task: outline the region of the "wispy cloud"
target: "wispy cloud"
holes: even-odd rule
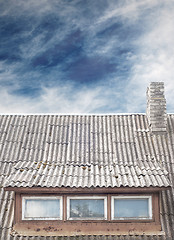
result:
[[[101,88],[93,89],[89,89],[85,87],[74,93],[74,89],[69,85],[67,86],[51,88],[46,88],[44,87],[40,89],[40,95],[33,98],[24,96],[17,96],[12,94],[6,90],[0,90],[0,105],[1,113],[95,113],[97,109],[99,109],[110,103],[108,102],[106,96],[102,96],[102,91],[105,90]],[[6,105],[2,104],[6,101]]]
[[[67,1],[63,0],[44,1],[34,0],[27,1],[17,0],[8,0],[3,2],[0,11],[0,32],[1,36],[0,61],[0,106],[1,112],[64,112],[80,113],[113,112],[145,112],[145,93],[147,85],[152,81],[165,81],[166,91],[169,112],[174,111],[173,107],[172,98],[174,91],[173,77],[174,61],[173,53],[174,32],[173,28],[174,2],[170,0],[133,0],[129,1],[99,0],[80,1],[82,0]]]
[[[136,40],[136,44],[138,48],[137,54],[133,58],[132,70],[130,76],[129,88],[133,90],[129,97],[132,99],[139,99],[139,105],[142,105],[142,95],[144,92],[144,90],[149,83],[153,81],[162,81],[165,83],[166,95],[168,107],[169,112],[174,111],[173,104],[173,100],[172,96],[174,92],[173,76],[174,62],[174,58],[172,52],[174,52],[174,48],[173,44],[174,38],[173,20],[174,10],[174,5],[167,1],[166,3],[156,9],[156,11],[151,11],[145,33],[141,37]],[[138,107],[137,103],[133,108],[137,111]],[[128,107],[132,108],[132,102]],[[145,104],[144,104],[143,108],[145,108]]]

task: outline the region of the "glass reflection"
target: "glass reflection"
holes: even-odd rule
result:
[[[104,218],[104,199],[70,199],[70,218]]]

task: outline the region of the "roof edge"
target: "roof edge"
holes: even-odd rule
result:
[[[117,193],[122,193],[144,192],[157,192],[165,190],[171,189],[171,186],[153,187],[89,187],[91,188],[86,187],[82,188],[82,187],[41,187],[12,187],[8,186],[10,187],[4,187],[4,190],[7,191],[12,191],[24,193],[43,192],[47,192],[51,193],[52,192],[67,193],[73,192],[76,193],[80,193],[84,192],[93,193],[94,191],[97,193],[110,193],[108,192]]]

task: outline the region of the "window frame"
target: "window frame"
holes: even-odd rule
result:
[[[137,196],[133,195],[111,195],[111,219],[112,221],[116,220],[118,221],[122,221],[129,220],[127,221],[135,220],[139,221],[144,220],[151,221],[153,218],[153,210],[152,195],[135,195]],[[114,214],[114,200],[116,199],[148,199],[148,209],[149,217],[116,217],[115,219]]]
[[[22,196],[22,221],[27,221],[27,220],[31,221],[38,220],[63,220],[63,200],[62,196]],[[47,217],[30,217],[26,218],[25,215],[25,201],[29,199],[40,199],[42,200],[59,199],[60,207],[60,217],[49,217],[51,218]]]
[[[73,221],[82,221],[87,220],[94,221],[98,220],[99,221],[104,221],[102,220],[108,221],[108,202],[107,195],[103,196],[97,196],[99,195],[93,196],[83,196],[77,195],[79,196],[67,196],[66,209],[66,221],[72,220]],[[89,199],[93,199],[95,200],[100,199],[104,200],[104,217],[102,218],[79,218],[75,217],[75,218],[70,217],[70,200],[72,199],[82,200]]]

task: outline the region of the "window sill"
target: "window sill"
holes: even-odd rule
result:
[[[53,220],[45,219],[35,220],[37,219],[31,220],[26,220],[28,219],[19,221],[20,224],[25,224],[25,223],[29,224],[36,223],[34,224],[39,223],[44,224],[45,222],[48,223],[52,224],[61,223],[61,224],[64,223],[96,223],[115,223],[119,224],[126,223],[156,223],[154,220],[155,219],[130,219],[118,220],[120,219],[115,220],[97,219],[77,219],[71,220],[73,219],[61,220]],[[157,223],[158,224],[158,221]]]

